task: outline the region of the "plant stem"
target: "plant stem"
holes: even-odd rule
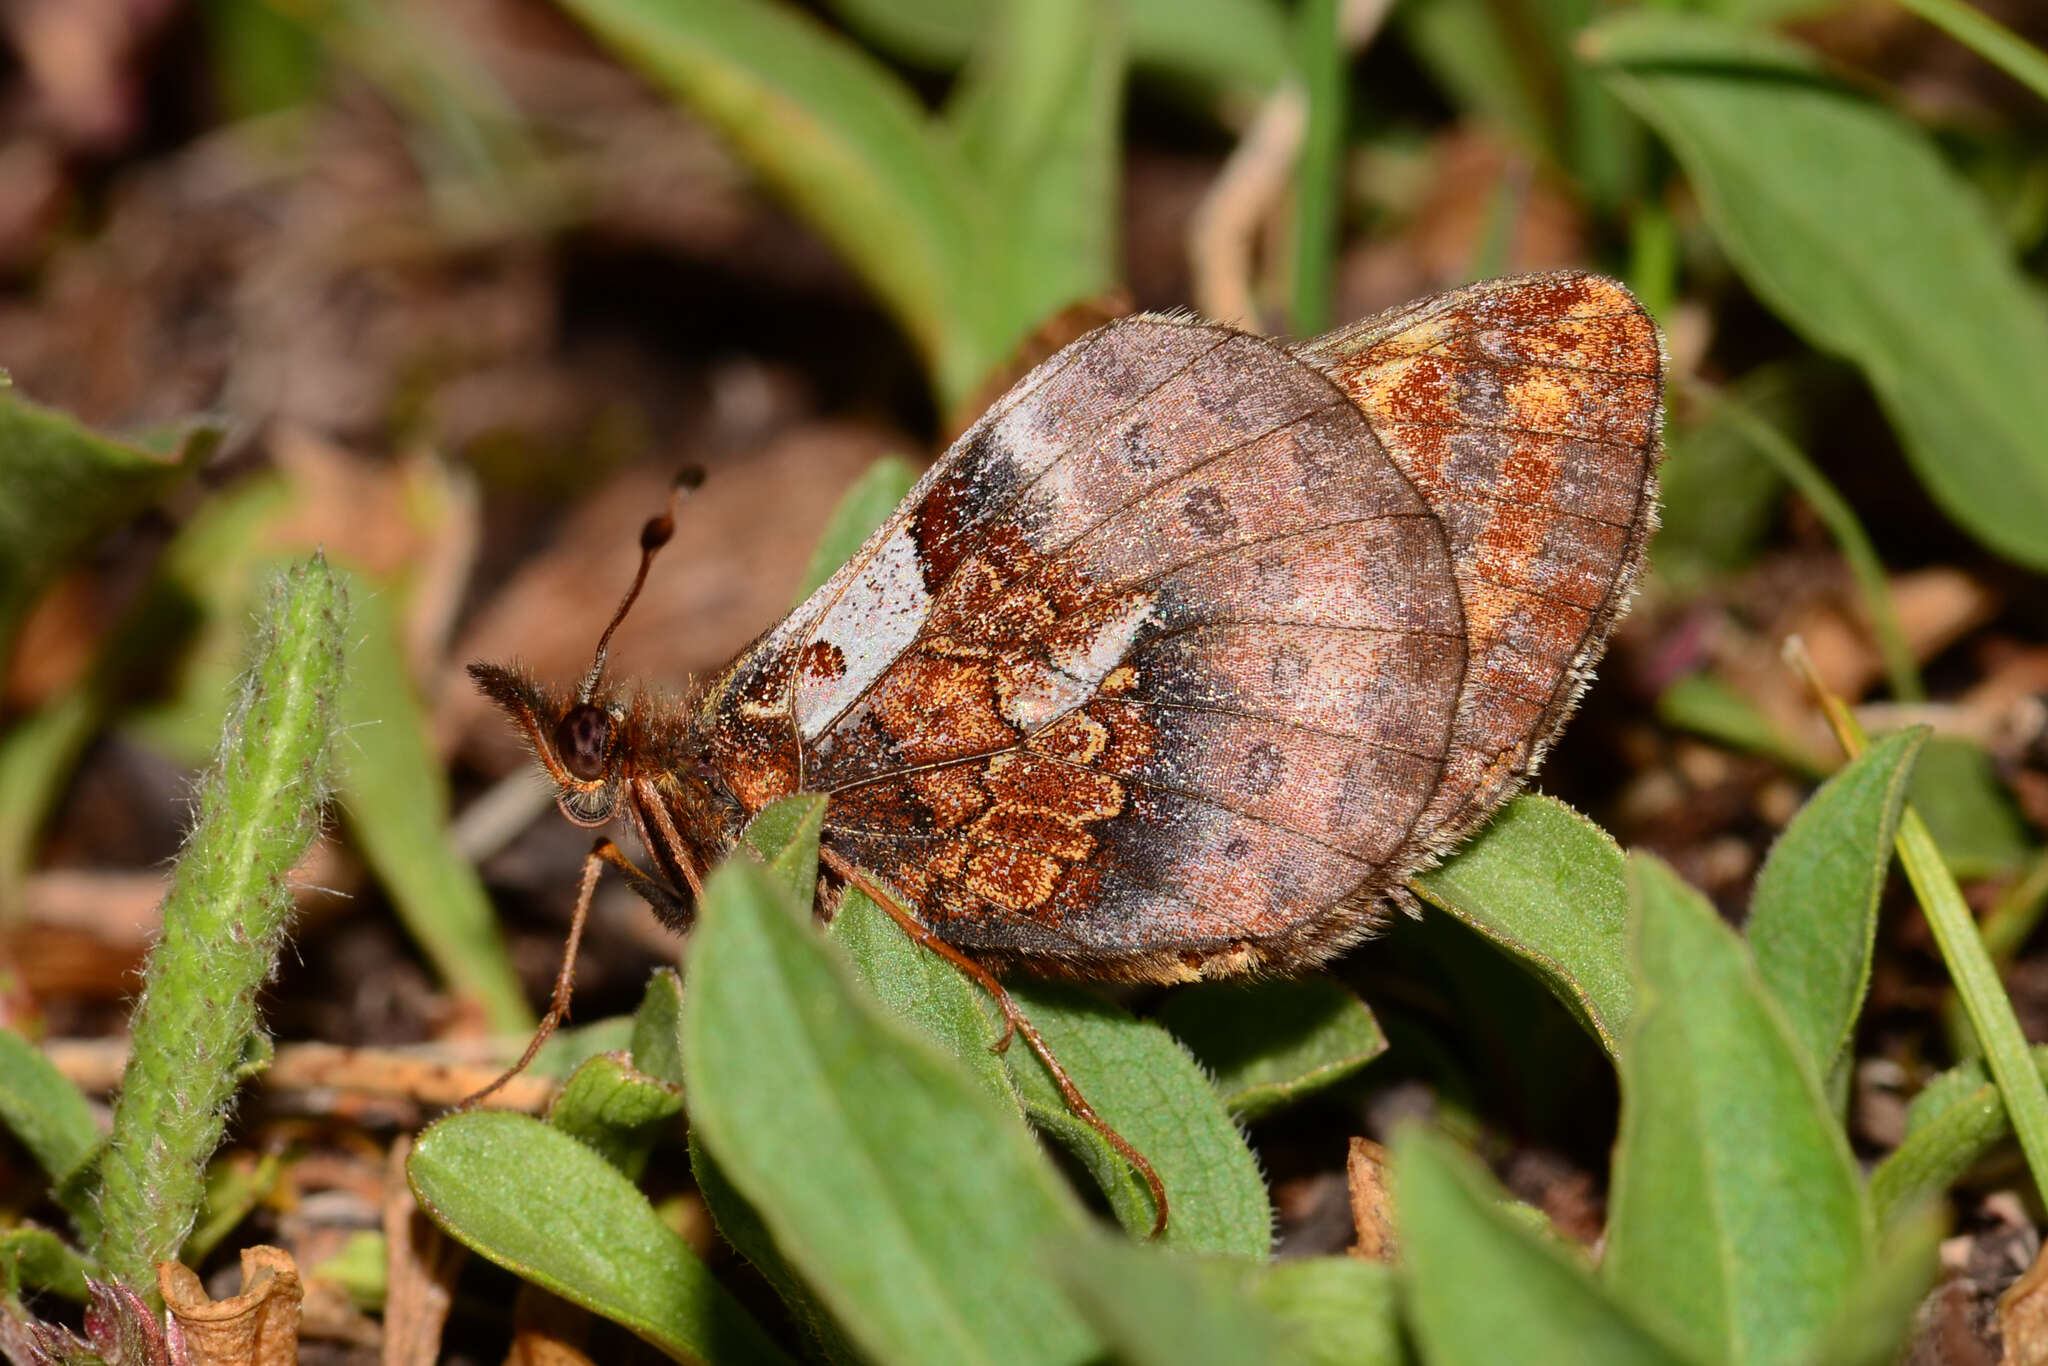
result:
[[[1958,0],[1898,0],[1899,4],[1978,53],[2048,101],[2048,56],[1976,9]]]
[[[1719,415],[1731,423],[1804,497],[1824,523],[1856,580],[1894,700],[1919,702],[1925,695],[1916,664],[1892,600],[1888,578],[1873,546],[1848,503],[1790,439],[1741,401],[1695,384],[1690,391],[1707,399]]]
[[[1307,96],[1308,116],[1299,165],[1289,323],[1297,337],[1313,337],[1330,329],[1332,317],[1345,114],[1344,51],[1338,31],[1338,0],[1305,0],[1300,9],[1299,61]]]
[[[328,784],[347,615],[346,597],[323,558],[316,556],[279,577],[258,630],[251,667],[228,715],[216,759],[201,787],[197,823],[176,865],[163,910],[164,931],[151,951],[132,1024],[133,1044],[102,1169],[100,1261],[120,1281],[155,1304],[155,1263],[176,1257],[203,1200],[205,1168],[222,1135],[230,1099],[259,1031],[255,995],[273,970],[294,899],[286,877],[316,832]]]

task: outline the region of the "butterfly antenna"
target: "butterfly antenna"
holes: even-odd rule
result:
[[[633,582],[598,640],[591,665],[578,690],[578,704],[591,704],[606,666],[610,641],[643,589],[654,557],[673,536],[676,512],[683,498],[703,484],[705,476],[701,467],[689,466],[680,471],[671,485],[667,509],[644,523],[640,535],[640,562]]]

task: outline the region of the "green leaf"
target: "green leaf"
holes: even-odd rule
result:
[[[1553,1241],[1542,1237],[1502,1205],[1502,1195],[1449,1140],[1412,1125],[1394,1136],[1395,1201],[1404,1254],[1400,1274],[1410,1328],[1430,1366],[1654,1366],[1682,1366],[1691,1360],[1609,1295],[1578,1260]]]
[[[100,1274],[99,1269],[50,1230],[23,1225],[0,1233],[0,1280],[10,1301],[18,1301],[23,1290],[48,1291],[75,1303],[85,1304],[91,1294],[86,1277]]]
[[[1161,1241],[1171,1249],[1265,1260],[1270,1253],[1272,1216],[1269,1198],[1258,1165],[1219,1097],[1193,1059],[1170,1034],[1077,987],[1022,981],[1010,984],[1011,993],[1043,1034],[1046,1044],[1099,1115],[1152,1163],[1166,1187],[1171,1219]],[[1006,1054],[1009,1071],[1033,1123],[1060,1140],[1095,1177],[1124,1227],[1136,1236],[1150,1231],[1155,1217],[1142,1179],[1099,1133],[1072,1114],[1040,1060],[1019,1041]]]
[[[1935,1077],[1911,1103],[1906,1140],[1878,1164],[1869,1177],[1870,1198],[1881,1229],[1890,1230],[1921,1204],[1937,1199],[1995,1146],[2012,1137],[2012,1125],[1998,1088],[1992,1081],[1979,1057]],[[2029,1050],[2036,1071],[2048,1081],[2048,1046],[2036,1045]]]
[[[811,905],[817,894],[818,843],[828,803],[826,796],[815,794],[796,794],[772,802],[751,820],[742,838],[767,863],[770,873],[803,905]]]
[[[1827,1079],[1841,1061],[1868,985],[1878,906],[1886,881],[1909,776],[1928,733],[1924,727],[1897,733],[1867,751],[1823,784],[1792,820],[1772,848],[1756,881],[1745,931],[1762,982],[1778,1002],[1817,1075]]]
[[[1759,296],[1818,348],[1855,360],[1882,401],[1923,484],[1951,517],[1986,545],[2032,568],[2048,567],[2048,385],[2048,315],[1974,189],[1943,161],[1930,136],[1901,115],[1826,79],[1800,49],[1766,34],[1694,16],[1638,11],[1602,22],[1581,45],[1616,94],[1659,132],[1685,169],[1728,256]]]
[[[890,1363],[1079,1362],[1094,1356],[1096,1343],[1035,1262],[1037,1248],[1085,1228],[1085,1217],[1029,1138],[975,1080],[925,1040],[905,1030],[859,989],[845,967],[767,872],[743,859],[728,863],[709,879],[694,942],[684,1006],[685,1071],[696,1133],[734,1187],[757,1212],[778,1248],[865,1353]]]
[[[72,1189],[71,1179],[94,1161],[103,1137],[88,1101],[40,1050],[11,1030],[0,1029],[0,1120],[43,1169],[61,1198],[68,1191],[72,1192],[64,1207],[75,1218],[90,1217],[93,1202],[86,1193]]]
[[[0,662],[8,656],[20,618],[44,586],[93,542],[124,523],[177,482],[193,473],[211,452],[220,434],[216,428],[193,426],[161,450],[100,436],[69,415],[34,404],[6,388],[5,375],[0,373]]]
[[[713,1363],[788,1362],[625,1176],[574,1137],[524,1115],[499,1112],[469,1112],[446,1118],[422,1132],[408,1161],[408,1181],[423,1210],[457,1241],[523,1278],[626,1327],[677,1361]]]
[[[492,1029],[505,1034],[529,1033],[535,1023],[506,949],[487,894],[474,867],[456,850],[448,833],[447,772],[429,737],[428,718],[410,683],[391,596],[350,575],[356,619],[341,710],[348,741],[340,747],[340,798],[354,841],[391,898],[407,928],[449,987],[478,1006]]]
[[[684,1110],[681,1088],[635,1071],[621,1054],[607,1053],[590,1058],[572,1074],[548,1109],[547,1123],[590,1147],[632,1180],[637,1180],[661,1131]]]
[[[1663,689],[1656,701],[1657,720],[1670,727],[1691,732],[1726,747],[1767,757],[1796,773],[1817,779],[1832,770],[1836,755],[1811,752],[1801,738],[1787,734],[1751,700],[1711,673],[1700,671],[1680,676]]]
[[[1703,1357],[1747,1364],[1797,1362],[1817,1346],[1872,1263],[1874,1231],[1854,1162],[1804,1048],[1762,982],[1747,949],[1709,904],[1658,860],[1631,855],[1628,871],[1638,1006],[1621,1057],[1622,1102],[1603,1273],[1609,1285],[1643,1312],[1666,1318]]]
[[[1201,1071],[1170,1035],[1078,990],[1012,983],[1011,990],[1092,1106],[1155,1166],[1166,1186],[1172,1213],[1165,1244],[1185,1250],[1265,1257],[1272,1215],[1255,1162]],[[951,1053],[1011,1113],[1022,1111],[1082,1160],[1126,1230],[1143,1235],[1155,1221],[1150,1196],[1141,1178],[1098,1132],[1072,1114],[1044,1067],[1020,1040],[1000,1057],[991,1050],[1002,1034],[996,1014],[981,988],[930,950],[917,946],[872,900],[849,890],[828,934],[847,950],[857,976],[891,1012]]]
[[[1350,1257],[1309,1257],[1276,1263],[1260,1271],[1247,1286],[1252,1300],[1280,1320],[1303,1359],[1318,1366],[1405,1366],[1407,1360],[1399,1314],[1398,1286],[1393,1267]]]
[[[892,1016],[925,1035],[959,1060],[980,1085],[1021,1121],[1024,1113],[1003,1058],[993,1050],[1001,1031],[983,989],[932,951],[915,943],[885,911],[857,888],[848,888],[827,935],[841,946],[857,979]]]
[[[1261,96],[1288,73],[1287,31],[1282,9],[1268,0],[1125,0],[1121,7],[1134,63],[1221,86],[1243,96]],[[948,69],[964,61],[1000,13],[998,0],[832,0],[832,10],[869,40],[908,61]]]
[[[1112,9],[1093,0],[1011,0],[962,77],[946,116],[962,166],[971,167],[984,191],[987,237],[980,245],[998,293],[990,323],[992,337],[1010,348],[1053,311],[1073,301],[1101,294],[1116,283],[1123,57],[1122,40]]]
[[[1386,1039],[1370,1010],[1346,986],[1326,976],[1314,975],[1297,980],[1197,985],[1173,993],[1158,1013],[1159,1022],[1196,1056],[1235,1118],[1246,1122],[1348,1077],[1387,1049]]]
[[[566,7],[626,58],[720,130],[746,160],[850,261],[918,345],[946,404],[966,396],[1001,355],[985,333],[986,282],[969,278],[977,232],[984,226],[967,190],[971,173],[932,132],[911,90],[863,53],[790,7],[757,0],[569,0]]]
[[[861,548],[871,534],[880,527],[903,501],[918,478],[916,467],[900,456],[889,455],[874,461],[841,497],[814,549],[796,602],[804,602]]]
[[[1308,1359],[1294,1350],[1280,1322],[1195,1262],[1156,1249],[1099,1236],[1068,1241],[1051,1260],[1068,1294],[1124,1366],[1236,1366],[1254,1362],[1282,1366],[1306,1366]]]
[[[682,983],[679,974],[672,968],[662,967],[651,974],[641,1002],[633,1017],[629,1047],[634,1069],[644,1075],[678,1087],[682,1086],[681,1037]]]
[[[1997,876],[2010,872],[2029,855],[2031,848],[2023,821],[2004,786],[1988,753],[1979,745],[1955,737],[1934,736],[1925,745],[1909,789],[1908,800],[1919,811],[1951,872],[1958,878],[1971,879]]]
[[[1474,841],[1441,867],[1418,875],[1412,883],[1420,895],[1524,960],[1614,1056],[1631,1011],[1632,992],[1625,953],[1626,894],[1621,850],[1604,831],[1560,802],[1526,794],[1509,803]]]
[[[1822,1337],[1811,1366],[1895,1366],[1901,1359],[1921,1303],[1932,1287],[1939,1270],[1940,1243],[1946,1232],[1946,1211],[1937,1204],[1929,1204],[1906,1219],[1881,1252],[1876,1268],[1856,1286],[1834,1325]]]
[[[838,1366],[866,1366],[865,1360],[846,1338],[842,1330],[783,1257],[757,1211],[737,1191],[692,1130],[687,1143],[694,1179],[722,1237],[763,1276],[826,1359]]]

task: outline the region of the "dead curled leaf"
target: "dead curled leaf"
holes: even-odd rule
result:
[[[412,1144],[410,1138],[402,1138],[392,1146],[387,1165],[383,1222],[387,1252],[387,1283],[382,1361],[389,1366],[430,1366],[438,1359],[442,1332],[452,1303],[454,1283],[467,1253],[432,1224],[419,1209],[404,1175]]]
[[[2002,1366],[2048,1366],[2048,1247],[2044,1247],[2027,1270],[1998,1298],[1997,1321],[2003,1344]]]
[[[172,1359],[194,1366],[295,1366],[298,1359],[298,1330],[303,1287],[297,1266],[289,1253],[276,1247],[256,1246],[241,1251],[242,1293],[226,1300],[212,1301],[196,1273],[176,1261],[158,1264],[159,1289],[169,1317],[167,1332]]]

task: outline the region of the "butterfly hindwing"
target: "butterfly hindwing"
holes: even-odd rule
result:
[[[1425,496],[1444,526],[1464,606],[1470,663],[1460,702],[1452,762],[1426,816],[1444,846],[1457,842],[1512,793],[1562,727],[1626,602],[1655,524],[1656,466],[1660,456],[1663,356],[1656,326],[1637,300],[1612,279],[1566,272],[1481,283],[1358,323],[1303,349],[1351,395],[1386,450]]]

